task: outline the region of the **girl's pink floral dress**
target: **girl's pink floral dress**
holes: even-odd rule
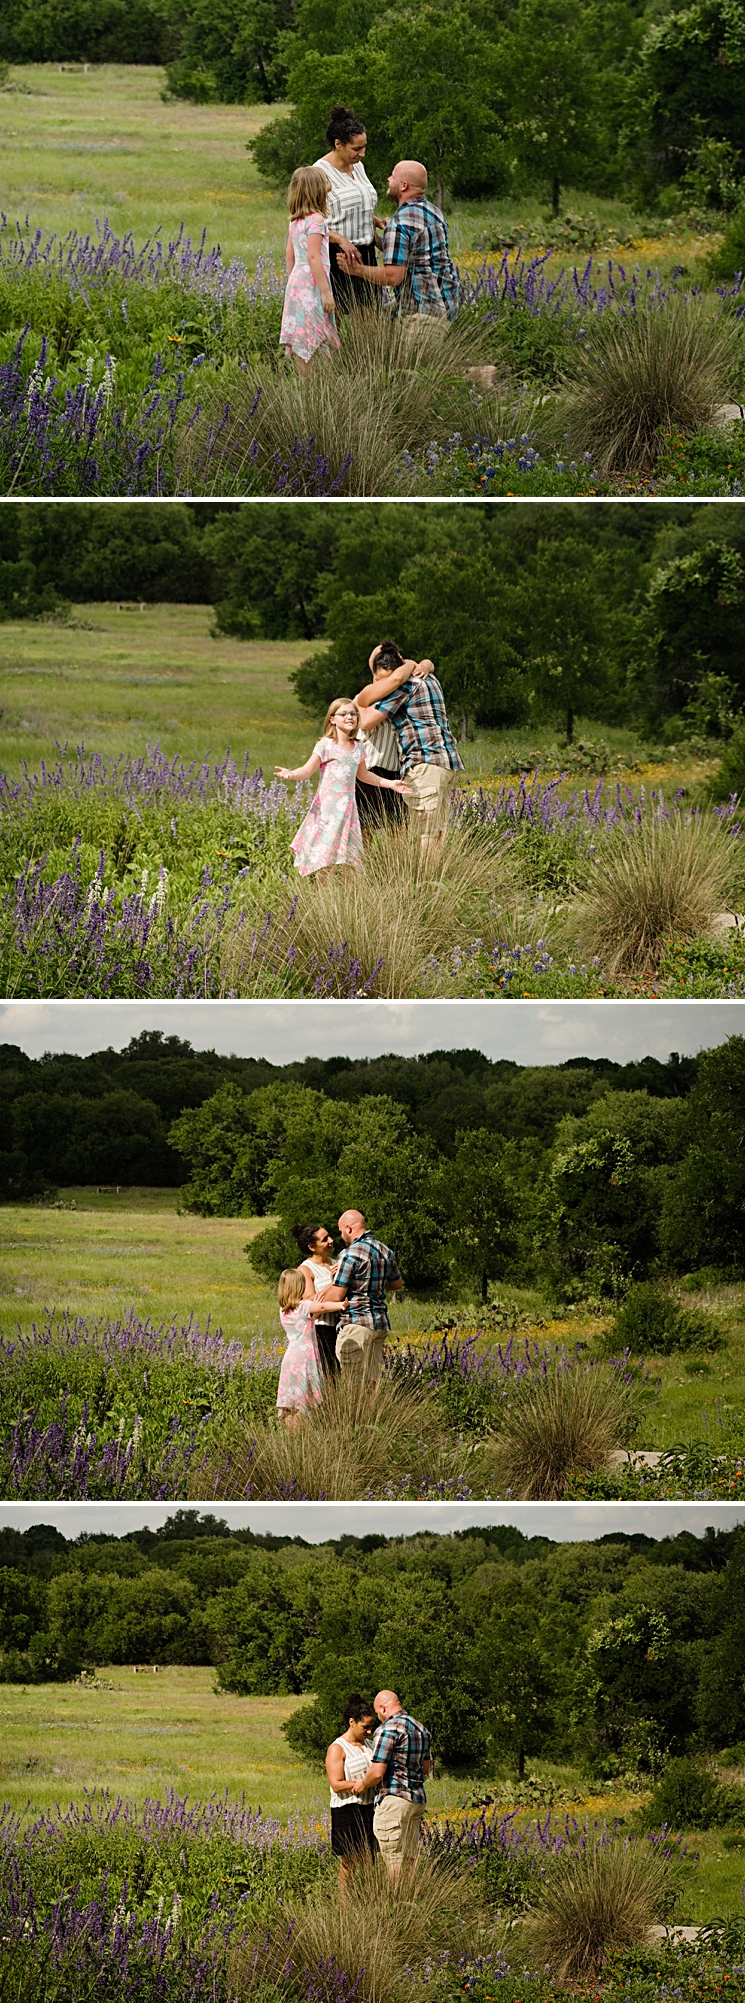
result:
[[[280,345],[289,348],[304,361],[308,362],[320,347],[339,347],[339,339],[334,320],[328,318],[324,312],[320,293],[315,283],[308,261],[308,238],[311,233],[321,236],[321,254],[324,271],[329,278],[329,250],[328,223],[318,212],[306,217],[291,219],[289,226],[289,235],[294,249],[295,265],[287,280],[280,334]]]
[[[280,1319],[287,1338],[287,1347],[281,1366],[277,1397],[277,1405],[280,1410],[294,1409],[301,1410],[307,1409],[322,1400],[322,1374],[312,1317],[302,1301],[294,1309],[280,1309]]]
[[[362,839],[355,793],[356,770],[365,757],[365,746],[362,741],[345,748],[329,737],[323,737],[313,748],[322,758],[319,783],[312,805],[291,843],[297,870],[304,876],[334,864],[360,864],[363,854]]]

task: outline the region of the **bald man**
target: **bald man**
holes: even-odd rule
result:
[[[374,1700],[375,1713],[380,1722],[370,1748],[372,1761],[362,1783],[354,1783],[354,1793],[375,1786],[376,1792],[373,1827],[387,1871],[394,1882],[398,1879],[403,1863],[412,1864],[418,1851],[420,1827],[426,1805],[425,1778],[431,1773],[431,1735],[428,1729],[408,1714],[394,1690],[379,1691]]]
[[[403,1284],[393,1251],[369,1232],[363,1214],[357,1210],[348,1210],[339,1218],[339,1229],[346,1249],[336,1267],[334,1284],[325,1290],[324,1303],[329,1304],[346,1296],[347,1304],[336,1338],[336,1356],[343,1372],[352,1374],[358,1381],[375,1383],[380,1379],[385,1336],[390,1327],[386,1304],[386,1290],[398,1292]]]
[[[391,287],[396,293],[396,312],[410,316],[417,315],[444,321],[454,319],[459,299],[459,281],[450,257],[447,227],[443,214],[429,199],[427,193],[428,177],[426,167],[418,161],[400,161],[394,168],[388,180],[388,192],[397,204],[396,213],[385,225],[382,242],[383,265],[379,266],[352,267],[344,257],[339,258],[339,266],[362,282]]]

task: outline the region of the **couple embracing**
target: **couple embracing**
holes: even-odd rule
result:
[[[297,870],[305,876],[340,865],[359,867],[364,859],[359,806],[366,821],[376,816],[372,797],[379,793],[381,801],[392,796],[394,808],[398,810],[398,795],[403,795],[425,841],[442,834],[448,819],[456,773],[464,767],[447,717],[443,692],[431,661],[406,659],[394,641],[382,641],[368,659],[373,681],[354,700],[338,699],[330,705],[322,735],[305,764],[298,768],[275,767],[276,776],[285,781],[301,781],[321,772],[318,788],[310,809],[291,843]]]
[[[297,1268],[283,1270],[278,1287],[280,1317],[287,1344],[281,1367],[277,1398],[278,1412],[289,1430],[296,1430],[304,1413],[323,1400],[323,1380],[341,1371],[354,1380],[374,1385],[380,1379],[385,1338],[390,1329],[385,1290],[398,1293],[404,1284],[393,1251],[369,1231],[363,1213],[351,1208],[338,1219],[344,1249],[337,1258],[330,1233],[325,1226],[296,1226],[293,1233],[304,1256]]]
[[[326,1768],[331,1793],[331,1850],[339,1859],[339,1883],[341,1900],[345,1901],[354,1872],[361,1859],[380,1850],[391,1881],[397,1883],[404,1863],[410,1866],[416,1856],[426,1803],[425,1780],[432,1773],[431,1736],[429,1730],[406,1712],[394,1690],[379,1690],[372,1705],[356,1693],[349,1697],[344,1710],[341,1733],[327,1749]]]

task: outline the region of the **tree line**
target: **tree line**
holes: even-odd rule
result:
[[[381,1096],[401,1107],[414,1134],[428,1138],[438,1151],[452,1152],[455,1135],[480,1126],[512,1140],[531,1138],[549,1146],[562,1116],[582,1112],[611,1082],[618,1091],[644,1090],[655,1096],[685,1096],[695,1080],[697,1059],[677,1056],[665,1064],[651,1057],[623,1066],[609,1059],[570,1060],[559,1066],[522,1067],[508,1059],[490,1060],[477,1050],[436,1052],[417,1059],[391,1055],[374,1059],[312,1058],[282,1066],[261,1059],[194,1050],[189,1041],[157,1031],[142,1031],[121,1052],[110,1049],[86,1056],[58,1053],[32,1059],[17,1045],[0,1046],[0,1194],[5,1200],[26,1199],[62,1187],[100,1182],[180,1188],[191,1178],[190,1196],[221,1214],[265,1213],[268,1200],[260,1185],[267,1161],[248,1171],[240,1118],[235,1121],[233,1142],[224,1143],[225,1115],[220,1090],[236,1091],[241,1099],[268,1088],[294,1084],[347,1104]],[[214,1162],[209,1174],[191,1146],[187,1159],[173,1133],[178,1118],[207,1107],[205,1133],[215,1135]],[[229,1149],[241,1156],[236,1166]]]
[[[745,1737],[745,1696],[741,1672],[745,1627],[745,1530],[707,1530],[701,1538],[687,1531],[660,1539],[612,1531],[591,1542],[561,1543],[505,1526],[394,1538],[347,1535],[319,1546],[232,1529],[218,1519],[181,1510],[158,1531],[138,1530],[118,1538],[93,1532],[69,1541],[50,1526],[0,1531],[0,1677],[6,1681],[57,1681],[108,1663],[214,1663],[220,1687],[243,1695],[311,1695],[285,1726],[291,1746],[316,1761],[336,1731],[346,1692],[392,1686],[433,1731],[439,1758],[448,1768],[487,1772],[506,1760],[521,1768],[527,1754],[579,1759],[599,1776],[651,1770],[670,1752],[731,1746]]]
[[[588,510],[575,506],[503,510],[477,504],[466,511],[436,504],[413,513],[403,505],[284,510],[281,504],[251,511],[228,503],[147,507],[125,502],[113,511],[75,502],[60,513],[43,504],[5,506],[0,521],[0,619],[65,615],[65,603],[124,598],[212,604],[215,633],[246,640],[298,638],[309,642],[309,655],[292,677],[300,703],[317,720],[335,696],[354,694],[364,678],[371,644],[387,630],[410,654],[434,658],[458,731],[554,722],[570,735],[575,713],[608,724],[627,724],[674,739],[682,734],[728,735],[745,701],[745,660],[740,642],[745,599],[745,524],[738,506],[676,508]]]
[[[297,1261],[292,1226],[311,1221],[334,1229],[341,1210],[354,1203],[396,1251],[407,1282],[418,1292],[475,1289],[487,1299],[490,1283],[537,1284],[565,1300],[623,1292],[629,1281],[708,1270],[735,1279],[745,1266],[745,1038],[736,1036],[694,1058],[644,1059],[622,1066],[605,1059],[574,1058],[561,1065],[522,1066],[472,1050],[434,1052],[420,1058],[312,1059],[284,1066],[193,1050],[187,1042],[150,1031],[133,1038],[124,1051],[30,1059],[14,1045],[0,1048],[0,1194],[6,1201],[48,1196],[60,1187],[101,1182],[179,1187],[183,1209],[204,1216],[264,1216],[272,1219],[250,1244],[252,1268],[272,1284],[283,1266]]]
[[[478,1288],[486,1301],[490,1282],[537,1283],[564,1299],[623,1293],[630,1281],[710,1269],[735,1279],[745,1266],[745,1037],[735,1036],[699,1056],[690,1088],[676,1058],[662,1068],[663,1092],[646,1090],[649,1059],[632,1078],[598,1077],[585,1062],[553,1070],[542,1066],[487,1085],[480,1095],[461,1083],[413,1121],[407,1106],[380,1088],[343,1100],[304,1083],[276,1084],[248,1094],[232,1082],[174,1123],[170,1137],[191,1166],[181,1203],[201,1215],[273,1213],[277,1218],[247,1248],[251,1265],[269,1280],[296,1258],[293,1225],[323,1222],[331,1231],[344,1208],[359,1206],[378,1235],[395,1248],[403,1274],[413,1288],[441,1290],[453,1282]],[[377,1079],[372,1065],[365,1083],[384,1084],[387,1060],[381,1061]]]
[[[290,103],[293,109],[270,122],[250,146],[260,173],[284,182],[295,165],[318,156],[331,104],[349,102],[368,126],[372,172],[382,183],[395,158],[417,153],[428,163],[440,199],[446,189],[473,199],[538,187],[556,215],[565,183],[604,194],[628,190],[644,201],[682,189],[691,198],[725,206],[737,199],[745,158],[743,143],[745,21],[738,0],[699,0],[682,10],[671,0],[478,0],[392,0],[220,0],[55,0],[5,0],[0,28],[0,57],[23,62],[87,59],[94,62],[165,63],[169,92],[199,102]]]

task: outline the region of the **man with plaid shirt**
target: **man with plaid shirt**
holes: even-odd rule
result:
[[[408,810],[422,817],[423,840],[438,836],[446,825],[457,771],[464,768],[447,716],[443,692],[430,660],[416,661],[405,659],[395,642],[387,640],[376,646],[368,660],[374,681],[354,698],[360,715],[360,728],[366,733],[390,716],[398,737],[401,769],[413,791]]]
[[[341,1369],[374,1384],[380,1379],[385,1336],[390,1327],[386,1304],[386,1289],[397,1293],[403,1284],[393,1251],[368,1231],[365,1218],[359,1210],[349,1210],[339,1220],[339,1229],[346,1248],[335,1268],[334,1283],[324,1290],[324,1301],[330,1305],[337,1300],[346,1300],[345,1311],[337,1331],[336,1354]]]
[[[355,1792],[375,1785],[377,1789],[373,1827],[388,1872],[394,1880],[398,1878],[404,1860],[412,1860],[417,1854],[420,1826],[426,1806],[425,1777],[431,1773],[431,1733],[404,1710],[396,1693],[383,1689],[374,1699],[374,1710],[381,1722],[373,1738],[371,1749],[372,1762],[361,1783],[355,1783]]]
[[[382,241],[383,265],[352,268],[341,255],[338,262],[349,274],[372,284],[401,290],[395,311],[408,316],[417,315],[444,321],[454,319],[459,301],[459,281],[450,257],[447,226],[443,214],[427,197],[428,170],[419,161],[402,161],[397,164],[388,180],[388,191],[398,204],[396,213],[385,225]]]

